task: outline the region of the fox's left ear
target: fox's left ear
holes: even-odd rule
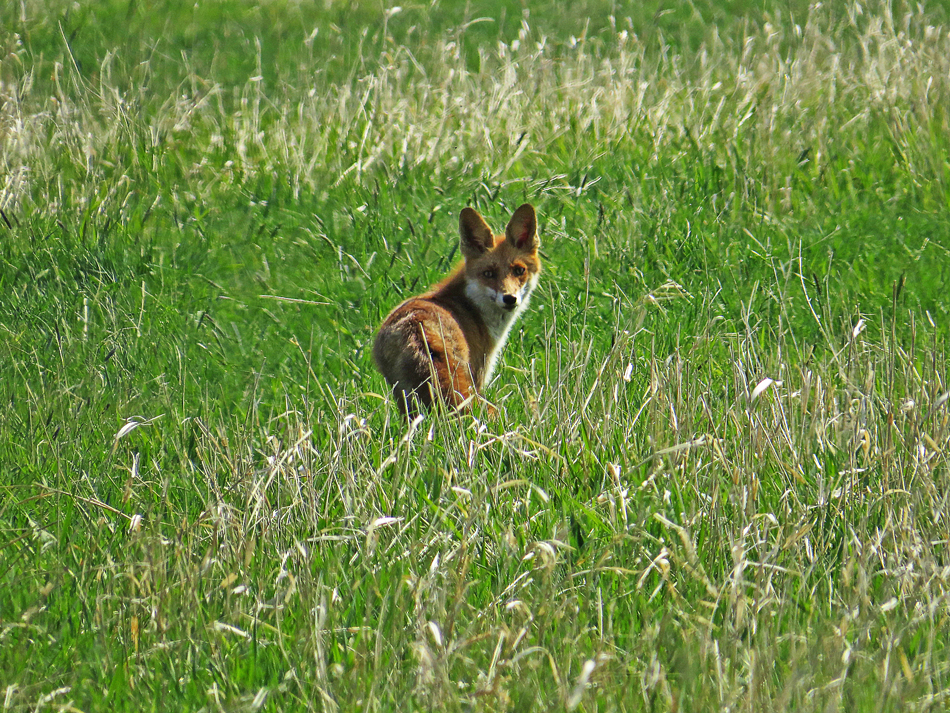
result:
[[[506,240],[511,243],[520,250],[531,252],[537,250],[538,245],[537,236],[537,223],[535,211],[531,204],[523,204],[514,213],[506,229]]]

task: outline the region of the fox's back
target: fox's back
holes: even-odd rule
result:
[[[442,361],[461,362],[468,364],[476,388],[482,388],[486,355],[490,347],[490,333],[482,317],[464,294],[464,290],[450,278],[423,295],[410,298],[394,308],[384,321],[376,337],[372,354],[377,366],[391,385],[406,381],[407,377],[419,375],[419,369],[415,365],[417,355],[432,360],[436,366]],[[428,370],[421,377],[428,378]]]

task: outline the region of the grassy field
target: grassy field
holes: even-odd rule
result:
[[[759,2],[451,2],[181,2],[21,0],[0,5],[0,699],[4,711],[278,710],[599,711],[941,711],[950,707],[950,419],[947,354],[950,283],[950,23],[945,4]],[[431,418],[407,429],[369,355],[375,328],[395,303],[441,277],[457,258],[458,211],[471,204],[498,230],[522,201],[537,206],[546,272],[485,393],[501,418]]]

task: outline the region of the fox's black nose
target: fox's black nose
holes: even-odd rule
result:
[[[516,306],[517,302],[517,296],[505,294],[503,298],[504,305],[506,309],[512,309]]]

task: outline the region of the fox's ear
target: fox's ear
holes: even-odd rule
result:
[[[471,207],[466,207],[460,213],[460,245],[463,256],[467,259],[471,257],[477,257],[494,247],[494,236],[490,228],[481,216]]]
[[[531,204],[523,204],[514,213],[506,229],[506,239],[520,250],[531,252],[536,250],[538,246],[537,237],[537,223],[535,211]]]

